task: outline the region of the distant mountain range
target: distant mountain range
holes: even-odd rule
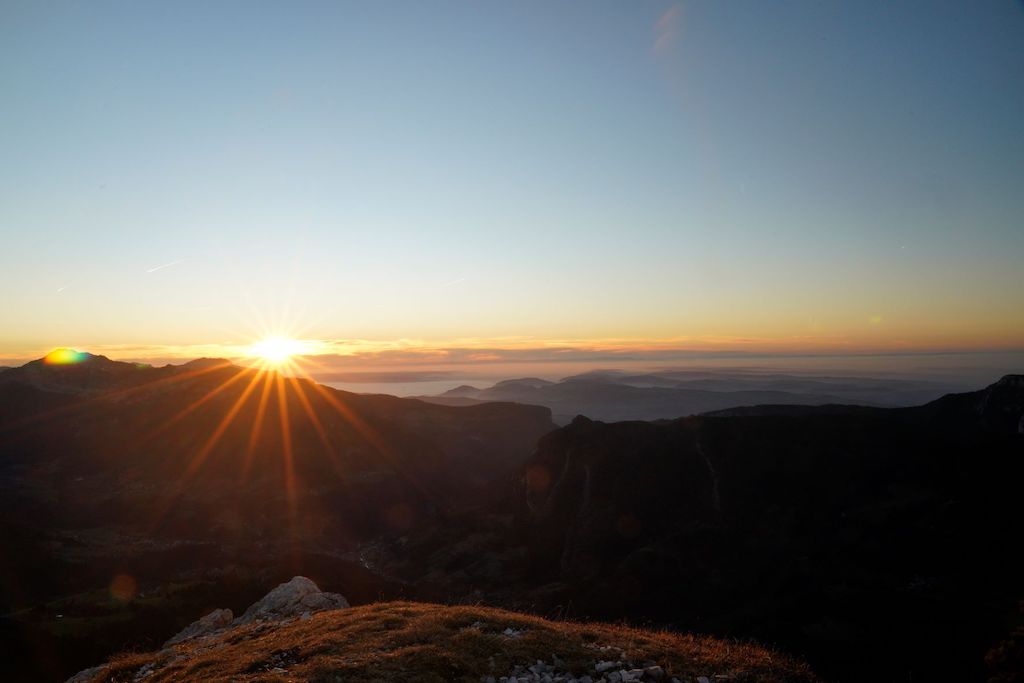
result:
[[[770,373],[714,371],[672,370],[640,374],[617,371],[594,371],[568,377],[556,382],[535,378],[510,379],[484,389],[465,385],[436,396],[419,396],[423,400],[446,405],[471,405],[478,402],[503,401],[540,405],[550,408],[557,423],[566,425],[576,414],[606,421],[667,419],[749,405],[807,405],[848,404],[891,407],[917,405],[964,387],[932,381],[860,377],[791,375]]]

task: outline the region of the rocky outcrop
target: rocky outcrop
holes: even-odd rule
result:
[[[217,632],[230,625],[233,619],[233,612],[229,609],[217,609],[194,622],[164,643],[164,648],[189,639]]]
[[[133,680],[141,680],[154,671],[178,660],[176,646],[184,644],[189,646],[206,643],[203,647],[215,647],[208,644],[230,629],[256,622],[268,622],[256,628],[274,627],[274,622],[282,624],[310,618],[311,613],[348,608],[350,603],[341,594],[324,592],[311,580],[302,576],[296,576],[289,581],[279,585],[258,601],[249,607],[241,617],[234,619],[231,609],[217,609],[194,622],[164,643],[156,658],[138,671]],[[69,679],[66,683],[85,683],[97,680],[110,668],[107,664],[81,671]]]
[[[306,577],[298,576],[278,586],[260,600],[249,607],[242,616],[235,620],[232,625],[243,625],[258,621],[271,621],[303,616],[318,611],[347,608],[349,604],[344,596],[336,593],[326,593],[320,590],[315,583]]]

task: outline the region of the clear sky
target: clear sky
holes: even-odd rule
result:
[[[416,2],[2,2],[0,16],[0,360],[37,356],[54,346],[71,345],[125,356],[181,357],[243,346],[268,331],[320,340],[328,350],[600,348],[821,351],[1024,349],[1024,8],[1016,2]]]

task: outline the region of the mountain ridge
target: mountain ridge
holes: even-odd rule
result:
[[[436,396],[419,396],[424,400],[444,405],[468,405],[475,401],[511,401],[550,407],[557,423],[563,425],[579,414],[606,421],[674,419],[678,417],[758,405],[856,405],[891,407],[918,405],[961,387],[943,383],[915,380],[825,375],[790,375],[775,373],[670,370],[639,374],[612,370],[596,370],[566,377],[556,382],[531,378],[504,380],[486,388],[463,385]]]
[[[1016,506],[1016,484],[1024,475],[1024,439],[1018,425],[1024,417],[1024,383],[1009,375],[978,391],[947,396],[914,408],[771,406],[661,421],[601,422],[582,417],[545,436],[500,500],[434,535],[413,535],[390,560],[394,576],[419,577],[438,564],[459,568],[459,579],[432,572],[436,594],[479,595],[492,604],[570,611],[575,618],[600,619],[628,615],[681,630],[751,638],[803,654],[819,674],[839,681],[859,681],[878,671],[898,670],[926,680],[976,679],[984,675],[982,657],[1014,620],[1023,590],[1024,561],[1008,541],[1024,531]]]

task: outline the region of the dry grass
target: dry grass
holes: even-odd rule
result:
[[[91,682],[130,682],[144,665],[158,666],[144,680],[148,683],[183,680],[222,681],[333,681],[372,682],[403,681],[479,681],[482,675],[506,675],[514,664],[530,664],[539,659],[551,662],[555,654],[575,673],[583,674],[598,659],[618,659],[618,653],[604,654],[595,648],[608,645],[621,649],[630,661],[658,663],[672,676],[693,680],[700,675],[728,674],[740,680],[785,683],[816,681],[806,665],[756,646],[712,639],[603,624],[557,622],[497,609],[471,606],[453,607],[407,602],[390,602],[314,614],[311,619],[280,624],[254,624],[203,640],[188,642],[161,653],[126,653],[111,659],[110,667]],[[523,632],[518,638],[502,635],[507,627]]]

